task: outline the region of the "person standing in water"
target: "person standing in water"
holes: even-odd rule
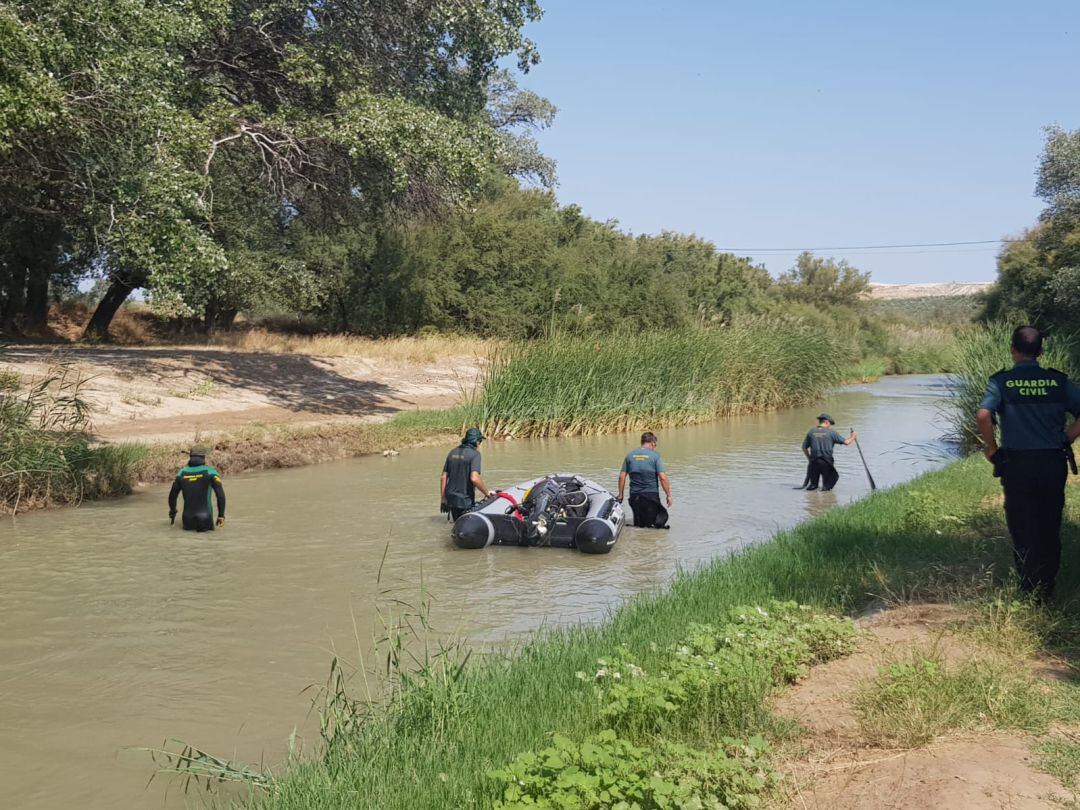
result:
[[[455,520],[475,505],[475,490],[479,489],[484,498],[490,493],[481,476],[481,457],[478,446],[485,438],[477,427],[468,429],[459,446],[448,452],[441,476],[440,485],[441,512],[448,512],[451,519]]]
[[[673,504],[669,479],[665,472],[663,460],[657,450],[657,436],[651,432],[644,432],[641,437],[641,446],[627,454],[623,461],[619,474],[617,500],[622,503],[627,479],[631,482],[629,504],[632,509],[635,527],[666,528],[669,515],[661,504],[659,492],[661,486],[666,494],[666,504],[669,509]]]
[[[822,484],[821,489],[826,492],[832,490],[840,477],[834,466],[833,446],[838,444],[849,446],[855,441],[856,435],[853,430],[847,440],[840,436],[832,427],[834,421],[830,415],[824,413],[818,416],[818,426],[808,432],[802,445],[802,449],[808,461],[807,475],[809,480],[806,489],[809,491],[818,489],[820,480]]]
[[[183,529],[200,532],[213,531],[215,526],[211,497],[211,490],[216,498],[218,514],[216,521],[216,526],[222,526],[225,521],[225,496],[220,473],[212,467],[206,465],[205,460],[209,450],[201,445],[190,448],[188,463],[178,472],[168,496],[170,522],[174,522],[177,514],[177,498],[182,492],[184,499],[182,522]]]
[[[1005,499],[1004,508],[1008,530],[1011,536],[1021,591],[1041,601],[1052,597],[1061,557],[1061,527],[1069,462],[1076,468],[1071,445],[1080,434],[1080,387],[1060,371],[1039,366],[1044,336],[1033,326],[1021,326],[1014,331],[1011,342],[1012,369],[1004,369],[991,376],[975,417],[984,445],[984,455],[994,466],[994,475],[1001,478]],[[995,414],[1000,422],[1001,441],[999,446],[994,428]],[[1067,413],[1075,418],[1066,430]]]

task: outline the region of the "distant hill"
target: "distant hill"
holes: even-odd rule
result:
[[[970,282],[966,283],[949,282],[945,283],[893,284],[871,283],[870,298],[877,300],[895,300],[929,298],[972,296],[993,286],[991,282]]]

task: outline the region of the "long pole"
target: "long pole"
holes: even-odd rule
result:
[[[876,490],[876,485],[867,465],[863,452],[856,436],[853,427],[851,430],[851,434],[855,439],[855,443],[864,467],[870,486],[871,490]]]
[[[799,486],[793,489],[799,490],[803,490],[808,486],[810,482],[811,472],[810,467],[808,462],[807,470],[805,474],[803,483]]]

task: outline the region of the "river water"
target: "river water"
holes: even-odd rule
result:
[[[282,762],[292,729],[315,744],[305,687],[325,680],[333,648],[354,659],[378,627],[377,607],[393,596],[418,600],[422,581],[441,630],[457,628],[471,639],[491,643],[536,627],[599,619],[631,595],[664,585],[680,567],[692,567],[867,493],[868,485],[855,447],[836,449],[841,481],[834,493],[796,491],[805,471],[798,444],[822,407],[859,432],[863,451],[879,487],[896,484],[944,463],[936,406],[945,392],[941,377],[903,377],[842,389],[817,406],[660,432],[660,445],[675,492],[669,532],[628,529],[608,556],[590,556],[567,550],[499,547],[472,552],[455,549],[437,509],[437,480],[446,448],[425,448],[298,469],[240,476],[227,480],[228,525],[212,535],[187,534],[168,524],[164,488],[156,487],[128,498],[0,521],[0,804],[22,808],[180,807],[193,800],[159,779],[145,788],[155,766],[141,749],[175,737],[220,755],[256,762]],[[484,479],[493,487],[556,471],[575,471],[614,487],[618,466],[635,437],[616,436],[484,444]]]

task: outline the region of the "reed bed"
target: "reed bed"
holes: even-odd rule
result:
[[[11,514],[52,505],[77,503],[85,498],[97,498],[130,493],[135,480],[135,471],[148,451],[135,445],[93,446],[90,434],[91,405],[83,395],[84,380],[68,366],[59,363],[42,377],[27,382],[10,375],[0,380],[0,514]]]
[[[720,329],[621,335],[587,338],[560,336],[542,341],[512,344],[496,351],[487,367],[476,411],[487,433],[494,436],[556,436],[588,434],[687,424],[720,417],[800,405],[817,399],[842,378],[833,342],[826,336],[790,327],[771,328],[763,321]]]
[[[945,328],[929,326],[913,326],[894,324],[888,328],[888,374],[918,374],[952,372],[958,368],[958,340],[969,329],[961,327]]]
[[[950,436],[969,450],[981,445],[975,422],[975,415],[990,376],[998,370],[1013,366],[1009,348],[1013,326],[1002,323],[994,323],[987,326],[961,332],[958,336],[956,370],[950,377],[951,397],[944,403],[944,416],[950,427]],[[1049,340],[1045,343],[1045,354],[1040,360],[1042,365],[1056,368],[1076,379],[1080,370],[1076,360],[1076,344],[1073,338],[1067,336]]]

